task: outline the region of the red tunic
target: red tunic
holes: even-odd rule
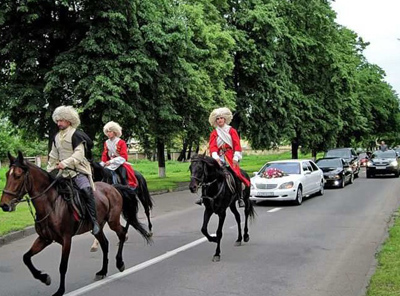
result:
[[[133,169],[131,165],[126,162],[125,162],[121,165],[126,169],[127,175],[127,181],[129,185],[135,188],[137,187],[138,183]],[[117,149],[117,156],[123,157],[126,161],[128,161],[128,157],[127,148],[126,142],[124,140],[120,139],[117,144],[116,151]],[[105,141],[101,160],[105,163],[111,159],[108,154],[108,148]]]
[[[235,129],[231,127],[229,131],[232,141],[232,147],[225,143],[220,147],[218,147],[217,142],[218,134],[215,128],[210,135],[209,142],[210,156],[215,151],[219,156],[223,155],[226,161],[239,178],[246,186],[250,186],[249,180],[244,177],[241,173],[239,165],[235,166],[233,162],[234,153],[235,151],[242,152],[239,135]]]

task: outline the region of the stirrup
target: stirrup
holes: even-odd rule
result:
[[[245,207],[245,203],[243,199],[238,199],[238,204],[240,208],[241,208]]]
[[[98,233],[99,235],[100,229],[100,227],[97,221],[95,222],[93,222],[93,228],[91,232],[95,237]]]

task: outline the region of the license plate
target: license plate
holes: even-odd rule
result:
[[[376,167],[376,169],[386,169],[386,167]]]
[[[274,192],[258,192],[258,194],[256,195],[261,196],[274,196]]]

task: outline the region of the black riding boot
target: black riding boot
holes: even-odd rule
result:
[[[238,204],[240,208],[245,207],[245,204],[243,198],[242,182],[237,176],[236,178],[236,187],[238,195]]]
[[[120,178],[120,181],[122,185],[128,185],[127,178],[127,173],[125,168],[121,165],[117,170],[119,174]]]
[[[91,187],[87,187],[82,189],[81,190],[86,200],[86,205],[88,212],[93,224],[93,228],[92,233],[93,235],[97,235],[100,231],[100,227],[97,221],[97,214],[95,201],[92,188]]]

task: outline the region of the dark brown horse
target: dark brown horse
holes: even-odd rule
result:
[[[28,252],[24,254],[23,260],[34,277],[47,285],[51,284],[51,279],[49,275],[35,268],[30,258],[40,252],[54,241],[62,245],[62,255],[59,269],[60,273],[60,286],[54,295],[63,295],[65,291],[65,279],[73,236],[87,232],[92,229],[92,221],[76,221],[68,204],[64,199],[60,197],[55,185],[56,181],[45,171],[33,164],[24,160],[22,153],[19,151],[16,158],[8,154],[10,166],[6,174],[6,184],[1,197],[0,206],[4,211],[12,211],[21,200],[25,194],[29,195],[28,199],[33,205],[36,211],[35,226],[38,236]],[[120,223],[121,212],[127,222],[135,228],[149,244],[151,240],[146,231],[139,222],[137,216],[138,204],[136,198],[132,198],[123,188],[115,187],[102,182],[96,182],[95,198],[97,211],[97,219],[101,227],[107,222],[110,228],[115,231],[119,239],[119,245],[116,257],[116,266],[122,272],[125,268],[122,253],[126,235],[126,230]],[[96,237],[99,241],[103,252],[102,269],[96,273],[96,278],[104,278],[108,271],[108,252],[109,244],[102,229]]]
[[[226,215],[226,211],[228,207],[234,215],[237,223],[238,231],[238,237],[235,243],[236,246],[240,246],[243,238],[245,242],[249,242],[248,225],[248,218],[255,218],[255,213],[254,208],[249,198],[250,194],[250,188],[246,187],[243,192],[243,198],[245,205],[244,211],[245,215],[244,238],[242,237],[241,220],[240,214],[237,209],[235,203],[238,198],[237,190],[242,190],[241,188],[237,189],[234,184],[229,185],[229,174],[233,178],[233,172],[228,169],[224,170],[215,159],[204,155],[194,155],[191,160],[190,170],[191,174],[191,180],[189,186],[192,193],[196,193],[201,186],[203,197],[203,203],[205,207],[203,223],[201,230],[209,241],[217,243],[216,251],[213,257],[213,261],[220,261],[220,244],[222,236],[222,231]],[[211,236],[208,232],[207,226],[213,213],[217,214],[219,218],[218,229],[217,227],[216,236]],[[242,170],[242,175],[249,179],[248,174]]]

